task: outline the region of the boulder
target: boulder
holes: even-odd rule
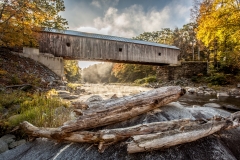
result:
[[[236,88],[229,90],[229,94],[231,95],[240,96],[240,89]]]
[[[23,140],[16,141],[9,144],[9,148],[11,149],[24,144],[26,143],[26,140],[25,139],[21,139]]]
[[[28,159],[65,159],[77,160],[82,159],[86,159],[90,160],[101,159],[107,160],[114,159],[122,160],[129,159],[136,159],[140,160],[149,159],[147,160],[156,159],[176,159],[180,160],[211,159],[240,159],[240,128],[218,132],[219,137],[213,135],[198,140],[194,142],[183,144],[165,149],[148,152],[129,154],[127,152],[126,143],[116,143],[105,149],[104,153],[99,153],[97,146],[85,143],[68,143],[60,142],[56,144],[56,142],[43,138],[39,138],[32,142],[29,142],[24,145],[19,146],[7,152],[0,154],[0,159],[6,160],[21,159],[23,160]],[[215,108],[204,107],[188,108],[181,105],[177,102],[174,102],[160,108],[162,112],[151,112],[151,114],[147,113],[143,114],[126,121],[102,127],[103,129],[107,129],[134,126],[145,122],[148,123],[162,121],[168,121],[170,120],[187,118],[192,119],[209,119],[216,115],[220,115],[224,117],[230,116],[229,112]]]
[[[9,144],[15,141],[15,137],[16,139],[15,135],[9,134],[2,136],[0,139],[1,140],[8,144]]]
[[[192,94],[194,94],[196,91],[196,89],[194,88],[189,88],[187,91]]]
[[[217,92],[217,97],[228,97],[230,95],[226,92],[219,92],[218,94]]]
[[[77,95],[64,95],[66,96],[61,96],[61,98],[69,100],[76,99],[80,97]]]
[[[0,138],[0,154],[8,150],[8,144],[2,140]],[[0,158],[1,160],[1,156]]]
[[[86,103],[100,101],[102,101],[104,99],[100,96],[98,95],[94,95],[90,97],[86,100]]]

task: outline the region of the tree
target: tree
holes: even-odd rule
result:
[[[169,28],[163,28],[159,31],[149,32],[145,32],[136,37],[133,37],[133,39],[148,41],[158,43],[166,44],[168,45],[172,45],[173,43],[173,33],[171,29]]]
[[[198,27],[197,28],[197,38],[203,42],[205,46],[206,46],[211,50],[213,50],[214,55],[214,59],[216,62],[216,59],[220,60],[224,66],[235,68],[239,68],[240,64],[240,50],[239,52],[240,44],[240,11],[239,13],[240,4],[239,0],[205,0],[200,3],[199,9],[199,13],[196,19]]]
[[[37,35],[37,31],[41,30],[42,27],[52,28],[59,29],[66,29],[65,25],[67,25],[67,21],[58,14],[60,12],[65,10],[64,4],[64,0],[2,0],[0,3],[0,46],[10,46],[8,47],[16,46],[37,46],[37,41],[36,39]]]
[[[134,82],[135,80],[144,78],[150,76],[156,75],[156,66],[145,65],[135,64],[127,64],[117,63],[113,65],[112,74],[117,78],[119,82]]]
[[[64,63],[64,69],[65,75],[68,81],[71,82],[75,82],[80,81],[81,77],[80,71],[82,70],[78,67],[78,61],[74,60],[65,60]]]

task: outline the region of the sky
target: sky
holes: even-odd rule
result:
[[[134,37],[144,32],[149,32],[161,30],[161,28],[170,28],[181,27],[185,24],[189,22],[190,18],[190,9],[192,5],[192,0],[64,0],[65,7],[65,11],[61,13],[62,17],[66,18],[68,22],[68,26],[70,30],[102,34],[130,38]],[[90,62],[82,62],[81,68],[89,66]]]

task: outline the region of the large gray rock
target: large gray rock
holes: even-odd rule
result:
[[[8,144],[2,140],[0,138],[0,154],[8,150]],[[0,158],[1,160],[1,155]]]
[[[2,136],[0,139],[1,140],[8,144],[9,144],[15,141],[16,136],[11,134],[7,134],[7,135]]]
[[[184,144],[173,147],[167,149],[141,153],[129,154],[127,152],[126,143],[119,143],[112,145],[105,150],[104,153],[99,153],[97,146],[91,144],[81,143],[56,143],[50,140],[40,138],[32,142],[29,142],[4,153],[0,154],[0,159],[7,160],[12,160],[16,159],[21,160],[29,160],[27,159],[40,160],[50,159],[59,160],[61,159],[76,160],[82,159],[87,160],[126,160],[151,160],[155,159],[172,160],[204,160],[202,159],[214,160],[218,159],[225,160],[233,160],[240,159],[240,128],[219,132],[217,137],[213,135],[198,140],[194,142]],[[144,123],[147,123],[161,121],[166,121],[176,119],[188,118],[193,119],[206,119],[211,118],[215,115],[226,117],[230,116],[230,113],[226,111],[214,108],[204,107],[186,108],[176,102],[174,102],[160,108],[162,112],[154,112],[148,113],[135,117],[130,120],[115,124],[110,125],[105,127],[101,127],[101,129],[108,128],[115,128],[126,127]]]
[[[26,140],[25,139],[21,139],[23,140],[16,141],[9,144],[9,148],[11,149],[24,144],[26,143]]]

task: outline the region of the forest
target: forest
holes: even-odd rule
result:
[[[209,72],[208,79],[222,79],[226,79],[225,75],[230,74],[235,76],[236,80],[239,80],[240,50],[240,11],[239,13],[240,4],[239,0],[193,0],[193,5],[191,9],[191,22],[179,28],[177,27],[173,29],[169,28],[163,28],[158,31],[149,32],[145,32],[133,38],[134,39],[148,41],[176,46],[180,49],[179,61],[205,61],[209,62]],[[143,66],[135,64],[113,64],[111,71],[108,75],[111,76],[115,76],[114,81],[106,81],[104,82],[113,82],[115,81],[120,82],[144,82],[143,78],[149,78],[154,81],[152,78],[155,76],[156,67],[148,66]],[[84,70],[91,70],[91,67]],[[87,76],[86,72],[85,76]],[[98,79],[100,79],[101,75]]]
[[[145,32],[137,36],[131,38],[136,39],[177,46],[180,50],[179,61],[205,61],[209,62],[210,76],[229,74],[232,74],[238,77],[239,72],[240,46],[240,11],[239,13],[240,4],[239,0],[193,0],[193,4],[191,10],[191,21],[181,27],[171,28],[162,28],[157,31],[149,32]],[[67,29],[67,20],[61,17],[59,13],[65,10],[64,1],[60,0],[53,1],[49,0],[45,1],[39,1],[23,0],[25,1],[13,0],[10,1],[6,0],[0,2],[0,45],[3,47],[17,47],[28,46],[32,47],[37,46],[38,31],[45,27],[57,29]],[[136,65],[137,64],[121,64],[105,65],[111,67],[105,71],[102,69],[103,63],[96,66],[92,66],[84,71],[85,81],[92,82],[132,82],[137,81],[139,83],[146,81],[141,79],[149,77],[150,81],[154,81],[156,67]],[[79,72],[81,70],[76,68],[77,62],[65,62],[65,73],[70,81],[79,81],[80,77]],[[91,73],[88,71],[95,67],[97,68],[96,75],[98,76],[97,80],[87,80]],[[106,78],[106,73],[109,78]]]

